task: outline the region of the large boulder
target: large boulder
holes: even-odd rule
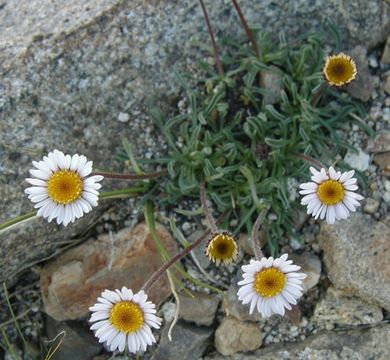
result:
[[[147,115],[146,102],[154,97],[169,105],[180,91],[178,83],[175,79],[174,68],[193,71],[195,63],[209,55],[199,49],[199,44],[210,44],[202,12],[198,3],[191,0],[176,2],[165,0],[136,0],[132,1],[112,0],[8,0],[0,4],[0,189],[0,224],[11,217],[31,211],[32,206],[22,192],[26,186],[24,180],[33,161],[55,148],[70,153],[82,153],[94,161],[97,168],[123,170],[124,164],[114,161],[120,147],[118,140],[119,135],[128,138],[138,156],[157,156],[162,142]],[[345,42],[349,48],[359,43],[371,48],[385,39],[389,28],[389,4],[381,0],[365,1],[308,1],[303,0],[259,1],[244,0],[239,2],[250,23],[277,36],[282,30],[292,38],[301,33],[317,29],[329,18],[341,27]],[[15,231],[1,235],[0,258],[5,259],[0,268],[0,280],[8,279],[19,270],[54,253],[59,243],[86,228],[104,209],[96,209],[93,214],[65,230],[41,221],[31,222]],[[230,1],[210,1],[205,1],[217,36],[234,36],[242,40],[245,36],[236,13]]]

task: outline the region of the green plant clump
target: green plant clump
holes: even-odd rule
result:
[[[219,76],[212,67],[206,63],[201,64],[205,75],[204,81],[196,82],[190,74],[176,74],[185,90],[189,105],[188,111],[167,119],[158,109],[154,108],[150,111],[166,138],[169,149],[166,157],[154,161],[167,167],[169,175],[163,180],[165,192],[160,198],[163,203],[176,204],[186,198],[199,198],[200,181],[205,180],[208,195],[217,206],[220,212],[229,211],[227,220],[236,218],[239,224],[232,230],[236,234],[244,228],[249,234],[255,217],[261,210],[269,207],[268,217],[265,223],[266,235],[270,252],[275,255],[278,251],[278,241],[286,233],[291,234],[295,232],[294,219],[300,207],[295,200],[297,184],[294,179],[301,179],[306,176],[308,165],[298,154],[305,154],[326,162],[351,147],[343,138],[341,130],[348,130],[351,122],[355,122],[368,131],[361,118],[364,114],[364,108],[345,93],[327,86],[323,78],[322,69],[325,58],[323,41],[319,35],[311,35],[304,39],[289,43],[282,35],[277,45],[269,36],[259,33],[256,38],[261,52],[259,57],[247,46],[224,42],[230,50],[223,58],[223,66],[227,71],[223,77]],[[277,90],[265,86],[268,77],[272,77]],[[347,167],[344,163],[338,166]]]

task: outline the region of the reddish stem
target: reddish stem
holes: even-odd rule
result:
[[[216,225],[215,220],[212,215],[210,210],[207,205],[207,201],[205,183],[203,180],[200,185],[200,199],[204,214],[209,224],[210,230],[213,232],[217,232],[217,228]]]
[[[187,247],[175,255],[165,263],[155,272],[152,275],[142,287],[141,290],[148,291],[149,289],[166,270],[172,265],[183,257],[187,255],[189,252],[202,243],[203,239],[204,241],[211,232],[208,228],[197,240]],[[226,212],[219,217],[217,221],[218,223],[222,221],[226,214]]]
[[[211,26],[206,8],[205,7],[203,0],[199,0],[201,5],[202,9],[205,19],[210,37],[211,37],[212,44],[214,51],[215,60],[219,75],[221,78],[224,77],[224,72],[222,63],[220,58],[220,54],[215,40],[214,33]]]
[[[326,166],[319,161],[315,159],[310,156],[300,153],[295,153],[292,155],[294,155],[303,159],[307,161],[312,164],[320,170],[322,168],[326,168]]]
[[[259,58],[260,56],[260,54],[255,37],[252,31],[249,27],[247,22],[239,5],[236,0],[232,0],[232,1],[237,12],[240,18],[241,22],[250,41],[255,52],[257,57]]]
[[[95,172],[91,174],[94,175],[101,175],[105,177],[106,178],[116,179],[129,180],[135,180],[152,179],[160,177],[166,174],[167,173],[166,169],[161,171],[144,174],[125,174],[106,172]]]

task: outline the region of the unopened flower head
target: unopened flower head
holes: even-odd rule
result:
[[[33,186],[25,189],[25,192],[38,210],[37,215],[48,219],[49,222],[56,218],[57,224],[62,224],[65,226],[92,210],[92,207],[97,206],[99,193],[98,190],[102,187],[99,183],[103,178],[103,176],[97,175],[88,177],[92,171],[92,161],[87,161],[86,156],[76,154],[72,156],[66,155],[61,151],[55,150],[44,157],[42,161],[37,162],[33,161],[35,169],[31,169],[30,174],[34,177],[25,180]]]
[[[307,213],[316,218],[325,219],[329,224],[333,224],[336,220],[348,218],[350,213],[355,211],[364,197],[354,192],[358,189],[357,183],[357,179],[353,177],[354,170],[342,173],[339,171],[336,172],[333,167],[330,167],[328,172],[323,168],[319,171],[312,167],[309,168],[312,174],[311,178],[312,182],[304,183],[300,185],[300,194],[304,196],[301,202],[302,205],[307,205]]]
[[[333,55],[327,57],[323,71],[325,77],[328,83],[332,86],[342,86],[348,84],[355,79],[357,74],[357,70],[355,62],[350,56],[343,53],[339,53],[338,55]]]
[[[239,281],[240,288],[237,294],[240,301],[244,304],[250,304],[249,312],[252,314],[256,307],[264,318],[270,317],[274,313],[285,315],[285,309],[291,310],[291,305],[297,304],[297,300],[302,296],[302,281],[306,276],[306,274],[297,272],[301,268],[296,265],[292,265],[292,260],[287,260],[289,255],[285,254],[280,257],[275,259],[271,257],[259,260],[251,260],[249,265],[242,266],[243,274],[243,280]]]
[[[105,290],[97,300],[99,301],[89,309],[93,312],[89,322],[95,322],[91,327],[100,343],[105,343],[108,348],[112,351],[118,350],[122,353],[127,346],[130,353],[136,353],[141,350],[146,351],[147,346],[156,342],[151,330],[151,328],[160,328],[162,319],[156,316],[155,304],[147,300],[147,296],[143,290],[135,294],[128,288],[122,286],[122,289],[113,291]]]
[[[207,246],[206,250],[206,254],[210,259],[212,261],[219,265],[220,262],[224,262],[226,265],[236,260],[238,253],[238,249],[237,244],[234,238],[227,232],[219,232],[214,234],[213,234]]]

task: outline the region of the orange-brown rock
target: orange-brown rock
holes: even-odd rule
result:
[[[101,235],[96,239],[90,239],[84,243],[63,253],[57,258],[44,266],[41,273],[41,288],[45,310],[48,314],[57,320],[71,320],[85,318],[89,313],[88,308],[94,304],[97,298],[104,289],[109,289],[113,290],[125,286],[135,291],[139,290],[147,279],[161,266],[162,262],[160,254],[146,224],[142,222],[133,229],[126,228],[111,236],[107,234]],[[148,294],[150,298],[157,306],[165,300],[171,293],[170,286],[165,274],[153,285]],[[170,254],[178,252],[176,244],[167,230],[162,225],[157,225],[157,231],[160,239]]]

